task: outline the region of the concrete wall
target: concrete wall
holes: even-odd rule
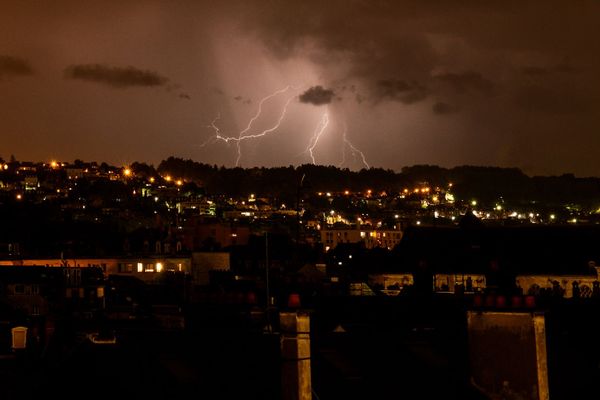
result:
[[[549,395],[546,344],[545,319],[544,314],[516,312],[477,312],[471,311],[467,313],[468,327],[468,342],[471,378],[472,383],[489,398],[512,399],[547,400]]]

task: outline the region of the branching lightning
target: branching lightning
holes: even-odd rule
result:
[[[347,125],[344,123],[343,137],[342,158],[340,165],[341,167],[345,163],[346,151],[346,146],[349,147],[353,157],[356,157],[356,154],[359,154],[363,164],[366,168],[370,168],[370,167],[363,152],[356,148],[353,144],[347,137]]]
[[[250,133],[255,122],[261,117],[265,103],[277,96],[281,95],[291,90],[295,92],[299,89],[291,86],[287,86],[284,88],[276,91],[266,96],[260,100],[256,113],[250,119],[244,129],[240,131],[237,135],[231,136],[223,134],[220,128],[217,124],[221,117],[220,113],[215,117],[207,127],[214,131],[214,135],[209,138],[201,147],[219,141],[229,144],[235,142],[237,153],[235,165],[239,166],[242,155],[241,141],[257,139],[275,132],[281,125],[286,116],[290,104],[297,95],[297,93],[287,98],[279,116],[272,126],[257,133]],[[326,131],[330,123],[330,117],[328,108],[321,117],[312,135],[304,152],[308,154],[313,165],[317,163],[314,152],[322,136]],[[346,125],[344,122],[344,128],[342,138],[342,159],[340,166],[344,165],[346,161],[346,153],[348,148],[354,158],[359,157],[361,162],[366,168],[370,167],[363,152],[356,147],[348,138]]]
[[[329,124],[329,116],[327,110],[323,115],[312,136],[310,140],[307,148],[304,152],[308,152],[314,166],[316,163],[313,152],[319,140]]]
[[[251,129],[254,122],[261,116],[263,104],[267,101],[276,96],[284,93],[288,91],[292,88],[290,85],[263,98],[259,103],[258,109],[256,113],[249,121],[245,129],[239,132],[237,136],[226,136],[222,135],[220,129],[215,123],[220,119],[220,114],[214,119],[208,127],[213,129],[216,135],[200,146],[202,147],[216,140],[222,141],[228,144],[231,142],[236,142],[237,151],[236,166],[238,166],[242,155],[241,148],[241,141],[259,138],[269,134],[278,129],[286,115],[288,107],[295,95],[288,98],[285,103],[281,113],[275,124],[271,127],[255,134],[247,134]]]

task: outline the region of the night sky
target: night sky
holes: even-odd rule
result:
[[[378,1],[374,0],[230,1],[0,1],[0,156],[7,159],[13,154],[20,160],[93,160],[122,165],[138,160],[156,164],[171,155],[219,165],[234,166],[238,157],[236,139],[226,142],[217,138],[256,135],[280,122],[280,126],[263,137],[241,140],[239,166],[295,165],[312,162],[310,148],[316,163],[359,169],[364,166],[360,150],[369,166],[396,169],[413,164],[515,166],[530,174],[555,174],[600,175],[600,1]],[[262,113],[245,129],[261,107]]]

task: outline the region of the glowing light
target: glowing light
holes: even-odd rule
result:
[[[502,206],[501,205],[497,205],[496,208],[497,212],[498,211],[502,210]]]
[[[553,214],[551,214],[550,217],[551,220],[553,220],[557,217]]]
[[[416,221],[416,224],[419,225],[421,224],[421,221]]]
[[[214,140],[222,141],[226,143],[235,142],[237,150],[236,165],[238,167],[242,156],[241,146],[241,142],[245,140],[256,139],[267,135],[277,130],[285,117],[289,105],[295,96],[292,96],[287,99],[280,115],[274,126],[264,130],[261,133],[246,135],[251,129],[254,122],[261,116],[262,112],[263,104],[269,100],[292,89],[291,85],[276,91],[262,99],[259,103],[258,109],[254,116],[249,121],[245,129],[239,132],[237,136],[226,136],[222,135],[220,129],[215,123],[220,119],[220,114],[214,119],[208,127],[213,129],[216,135],[200,146],[203,147]]]
[[[308,152],[311,159],[313,165],[316,164],[315,158],[313,152],[319,140],[329,124],[329,116],[327,112],[325,112],[322,117],[313,134],[305,151]]]
[[[140,262],[138,262],[137,265],[137,272],[143,272],[143,264]]]
[[[370,168],[370,167],[366,160],[364,153],[354,146],[354,144],[348,139],[347,134],[347,126],[344,122],[344,128],[342,138],[343,136],[343,142],[344,146],[342,148],[342,160],[339,166],[344,165],[346,158],[346,145],[350,150],[354,158],[357,154],[361,156],[360,157],[361,161],[366,168]]]
[[[161,272],[163,268],[163,264],[159,262],[157,262],[156,265],[156,272]]]
[[[16,197],[17,200],[21,200],[22,199],[22,195],[21,194],[17,194]]]
[[[181,186],[183,185],[183,181],[181,180],[177,180],[176,183],[177,186]]]
[[[148,180],[152,183],[156,182],[155,181],[155,178],[153,177],[152,177]]]
[[[349,195],[351,193],[347,190],[345,190],[344,193],[345,195]]]
[[[7,165],[9,164],[4,164],[3,169],[6,170],[7,170],[9,166]]]
[[[50,166],[53,168],[57,168],[59,166],[58,162],[57,162],[53,160],[52,162],[51,160]]]
[[[132,175],[132,170],[130,168],[126,168],[123,170],[123,174],[128,177]]]
[[[477,201],[476,200],[472,200],[471,202],[471,206],[476,206],[477,205]]]
[[[167,175],[164,179],[168,182],[170,182],[172,180],[171,176]]]

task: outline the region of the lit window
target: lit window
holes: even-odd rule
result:
[[[143,264],[140,262],[138,262],[137,265],[137,272],[143,272]]]
[[[159,262],[157,263],[156,264],[156,270],[157,272],[161,272],[163,268],[163,264]]]

